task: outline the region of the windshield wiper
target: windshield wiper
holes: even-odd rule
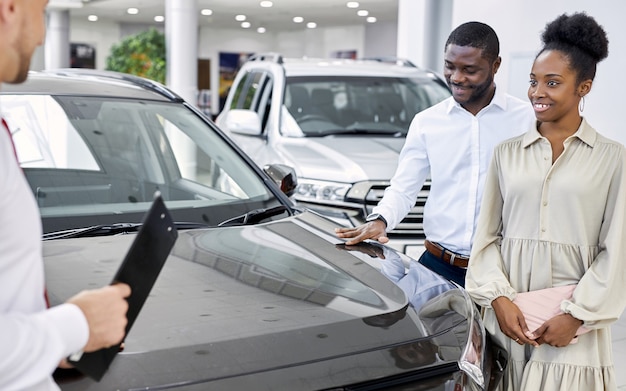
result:
[[[142,224],[140,223],[115,223],[113,224],[105,224],[46,233],[42,237],[42,241],[50,240],[74,238],[104,236],[112,236],[122,234],[138,232]],[[224,226],[249,225],[257,223],[265,219],[282,213],[288,210],[284,204],[270,208],[256,209],[248,212],[242,215],[231,218],[220,223],[218,226],[222,227]],[[175,222],[176,228],[180,230],[214,227],[213,225],[191,222]]]
[[[343,129],[337,129],[329,131],[323,131],[315,134],[307,133],[307,137],[323,137],[335,135],[377,135],[386,136],[399,137],[403,136],[403,132],[396,129],[383,129],[361,128],[345,128]]]
[[[265,219],[282,213],[288,210],[285,205],[279,205],[274,207],[259,209],[252,210],[242,215],[231,218],[224,221],[218,224],[218,227],[230,226],[243,225],[250,225],[255,224]]]
[[[58,231],[47,233],[42,236],[42,241],[50,240],[85,237],[106,236],[114,236],[114,235],[130,233],[138,231],[142,225],[141,223],[116,223],[112,224],[105,224],[66,230]],[[175,225],[178,230],[188,229],[205,228],[210,226],[206,224],[190,222],[176,222]]]

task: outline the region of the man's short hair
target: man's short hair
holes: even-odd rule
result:
[[[489,26],[480,22],[472,21],[460,25],[450,33],[445,45],[444,52],[450,44],[461,46],[468,46],[481,49],[483,56],[490,61],[495,61],[499,55],[499,42],[496,32]]]

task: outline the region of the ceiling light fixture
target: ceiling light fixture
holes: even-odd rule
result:
[[[266,32],[266,28],[262,27],[258,27],[257,30],[258,33],[262,34]]]
[[[236,21],[245,21],[246,19],[246,15],[240,14],[238,15],[236,15],[235,18]]]
[[[165,17],[161,15],[158,15],[154,17],[154,21],[157,22],[164,22],[165,18]]]
[[[91,14],[93,15],[89,15],[87,18],[89,21],[94,22],[98,20],[98,17],[99,16]]]
[[[260,4],[261,7],[265,8],[269,8],[273,6],[273,2],[271,1],[261,1]]]
[[[210,9],[203,9],[200,11],[201,15],[206,16],[211,16],[213,13],[214,12]]]
[[[357,13],[358,16],[368,16],[369,14],[370,13],[366,10],[358,10]]]
[[[359,7],[359,3],[354,1],[348,1],[350,2],[346,2],[348,3],[346,4],[348,8],[357,8]]]
[[[242,22],[241,25],[242,28],[246,29],[251,27],[251,23],[249,22]]]
[[[372,16],[369,17],[367,17],[366,20],[368,23],[373,23],[377,22],[377,18]]]
[[[139,13],[139,10],[136,8],[132,7],[127,9],[127,13],[131,15],[135,15]]]
[[[297,16],[293,18],[293,22],[296,23],[302,23],[304,20],[304,18],[300,16]]]
[[[307,24],[307,28],[312,29],[316,28],[317,26],[318,25],[314,22],[308,22]]]

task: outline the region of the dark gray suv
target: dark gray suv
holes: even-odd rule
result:
[[[334,236],[335,223],[313,212],[293,206],[287,195],[296,188],[292,172],[284,166],[269,166],[262,171],[231,142],[204,114],[161,85],[128,75],[80,70],[64,70],[31,74],[27,83],[2,87],[0,103],[11,129],[21,164],[40,209],[44,230],[43,250],[48,291],[52,304],[58,304],[81,290],[109,283],[135,236],[155,191],[160,192],[177,225],[179,237],[152,291],[107,373],[98,383],[74,370],[60,370],[54,375],[63,390],[142,390],[146,389],[215,390],[453,390],[486,388],[499,382],[505,357],[485,332],[479,314],[463,290],[388,247],[370,243],[347,247]]]

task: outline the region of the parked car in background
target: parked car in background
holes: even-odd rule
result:
[[[295,168],[299,184],[294,198],[298,204],[304,205],[334,219],[340,224],[349,226],[362,224],[380,199],[396,169],[398,157],[411,121],[415,114],[451,96],[447,86],[435,73],[420,69],[406,61],[327,59],[289,59],[276,54],[255,55],[242,66],[235,79],[222,111],[216,119],[217,124],[260,166],[272,163],[282,163]],[[430,185],[428,181],[419,196],[415,206],[406,218],[389,234],[392,246],[415,257],[422,253],[424,236],[422,224],[423,209]]]
[[[43,250],[48,294],[54,306],[82,290],[109,284],[134,238],[155,191],[160,192],[177,226],[179,236],[152,291],[107,373],[98,383],[73,370],[60,370],[54,375],[62,390],[382,390],[459,390],[490,389],[499,382],[507,354],[493,344],[466,292],[393,249],[373,242],[347,247],[333,235],[336,222],[292,203],[288,196],[296,187],[294,172],[279,164],[260,169],[200,111],[160,84],[128,75],[75,69],[32,73],[24,84],[2,86],[0,106],[12,132],[21,165],[39,206],[44,232]]]

